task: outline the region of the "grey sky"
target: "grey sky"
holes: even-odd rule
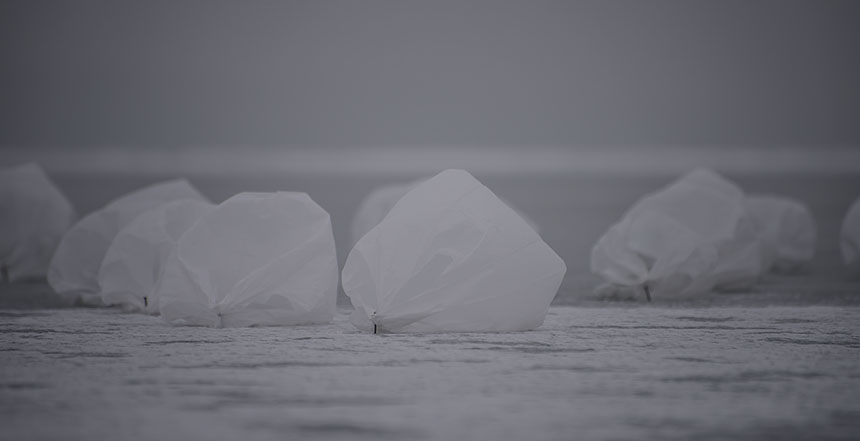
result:
[[[0,146],[130,146],[171,148],[184,145],[346,146],[351,145],[537,145],[860,145],[860,1],[423,1],[218,2],[214,1],[3,1],[0,5]]]

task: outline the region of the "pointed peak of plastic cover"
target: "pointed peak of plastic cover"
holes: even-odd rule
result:
[[[382,220],[399,200],[408,192],[427,179],[423,178],[411,181],[399,182],[378,186],[363,198],[352,220],[350,227],[350,247],[354,246],[358,241],[362,237]],[[505,199],[500,197],[503,202],[517,212],[536,232],[540,232],[539,224]]]
[[[811,262],[814,256],[817,239],[817,227],[811,211],[808,206],[799,200],[783,196],[763,194],[749,195],[745,200],[745,205],[747,212],[753,221],[762,240],[766,268],[779,273],[790,273],[800,271]]]

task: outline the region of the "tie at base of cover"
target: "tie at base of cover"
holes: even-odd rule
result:
[[[659,191],[641,198],[624,216],[620,222],[612,226],[596,243],[591,253],[591,271],[610,284],[618,287],[615,291],[640,292],[647,290],[655,299],[691,296],[714,290],[728,291],[748,288],[759,279],[763,271],[762,245],[753,222],[746,213],[743,193],[737,186],[709,170],[695,170]],[[613,292],[608,286],[602,286],[597,295]]]
[[[48,274],[48,282],[56,293],[70,301],[93,306],[101,305],[101,298],[98,275],[103,259],[114,238],[121,229],[141,214],[162,204],[176,200],[185,199],[206,200],[191,184],[184,180],[173,180],[152,185],[128,194],[111,202],[101,209],[90,214],[83,218],[67,231],[52,258]]]
[[[337,291],[338,269],[329,214],[303,193],[278,192],[274,193],[241,193],[229,199],[204,215],[182,235],[166,262],[160,282],[156,288],[160,313],[170,324],[215,327],[276,326],[321,324],[330,322],[334,316]]]
[[[521,217],[467,172],[460,170],[447,170],[417,186],[400,199],[383,220],[360,239],[348,257],[343,272],[344,290],[355,308],[351,318],[352,323],[361,330],[381,332],[501,332],[531,330],[540,326],[566,272],[564,262]]]
[[[165,262],[183,233],[201,217],[213,208],[214,204],[194,199],[184,199],[160,205],[140,215],[127,225],[116,235],[106,253],[101,265],[98,279],[101,290],[101,299],[104,304],[121,306],[124,310],[154,314],[158,313],[157,295],[155,288],[160,279]]]

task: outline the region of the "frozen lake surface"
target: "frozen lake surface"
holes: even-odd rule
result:
[[[116,310],[78,309],[0,312],[0,439],[197,439],[201,440],[368,439],[765,439],[856,439],[860,432],[860,307],[824,306],[722,307],[653,306],[615,303],[603,306],[552,307],[543,328],[531,332],[500,334],[373,335],[356,332],[343,309],[333,325],[312,327],[224,329],[171,327],[155,317],[122,313]]]

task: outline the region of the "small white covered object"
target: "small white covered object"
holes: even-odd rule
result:
[[[80,300],[87,304],[97,305],[101,304],[100,289],[98,283],[98,273],[104,256],[116,234],[125,226],[139,215],[162,204],[176,200],[185,199],[207,200],[193,186],[183,179],[155,184],[128,194],[111,202],[101,209],[89,214],[78,222],[65,234],[52,259],[48,274],[48,280],[52,288],[60,295],[70,300]]]
[[[0,171],[0,270],[9,281],[45,277],[50,260],[63,235],[75,220],[75,213],[73,207],[37,164],[29,163]]]
[[[762,241],[766,269],[784,273],[796,271],[812,260],[815,252],[817,229],[812,215],[808,207],[800,201],[785,197],[768,195],[751,195],[746,198],[745,205],[749,216],[753,219]]]
[[[120,305],[129,310],[140,311],[153,314],[159,312],[155,288],[160,278],[165,262],[183,233],[189,228],[202,216],[215,207],[212,203],[197,199],[182,199],[157,206],[136,217],[117,234],[106,252],[99,271],[98,280],[102,302],[107,305]]]
[[[614,225],[598,240],[591,253],[591,269],[612,287],[632,289],[649,297],[671,297],[697,294],[714,289],[728,289],[749,285],[761,275],[763,266],[761,244],[753,222],[746,213],[743,192],[736,186],[710,170],[694,170],[657,192],[643,197],[627,212],[620,222]]]
[[[856,276],[860,276],[860,197],[851,206],[842,224],[841,228],[840,247],[843,260],[851,273]]]
[[[350,246],[354,246],[362,237],[382,220],[399,200],[407,193],[426,179],[415,181],[385,185],[375,189],[363,199],[351,223],[351,241]],[[516,211],[536,232],[540,232],[538,224],[504,199],[500,198],[504,203]]]
[[[496,332],[529,330],[540,326],[566,272],[565,263],[521,217],[466,171],[447,170],[417,186],[400,199],[381,222],[360,239],[347,258],[342,277],[344,290],[355,308],[351,318],[352,323],[361,330],[381,332]]]
[[[201,217],[181,237],[165,265],[157,291],[160,313],[170,324],[217,327],[275,326],[329,323],[332,319],[336,306],[338,269],[334,242],[329,214],[304,193],[277,192],[273,193],[242,193],[232,197]]]

